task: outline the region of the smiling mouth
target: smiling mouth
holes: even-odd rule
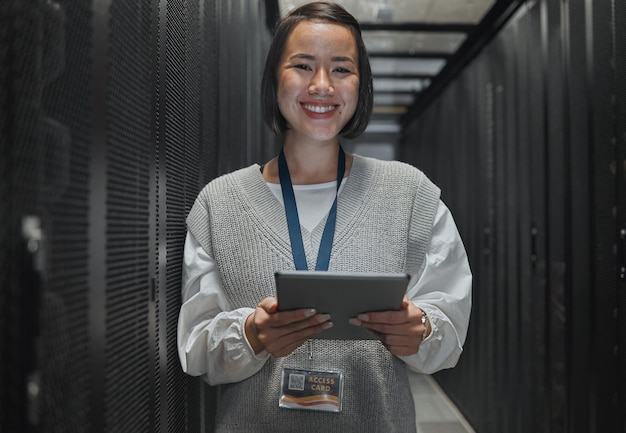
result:
[[[335,105],[323,106],[318,106],[305,104],[301,104],[305,109],[314,113],[321,114],[327,113],[335,109],[336,107]]]

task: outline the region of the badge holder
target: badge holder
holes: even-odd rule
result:
[[[281,408],[331,412],[341,412],[342,406],[344,373],[336,371],[329,371],[309,370],[290,368],[284,368],[282,372],[281,385],[281,394],[279,404]]]

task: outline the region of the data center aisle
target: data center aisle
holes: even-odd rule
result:
[[[476,433],[460,412],[433,378],[428,375],[409,372],[409,377],[415,403],[417,426],[417,433]]]

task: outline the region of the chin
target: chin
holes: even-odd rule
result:
[[[337,138],[340,134],[341,129],[332,129],[334,130],[319,131],[321,130],[310,131],[307,134],[310,138],[319,141],[328,141]]]

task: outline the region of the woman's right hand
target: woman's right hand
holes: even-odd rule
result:
[[[279,312],[277,311],[278,305],[276,298],[272,297],[267,297],[260,302],[253,313],[248,316],[245,323],[246,336],[256,355],[264,350],[276,357],[283,357],[289,355],[309,339],[324,330],[332,327],[329,314],[318,314],[312,309],[303,309]]]

